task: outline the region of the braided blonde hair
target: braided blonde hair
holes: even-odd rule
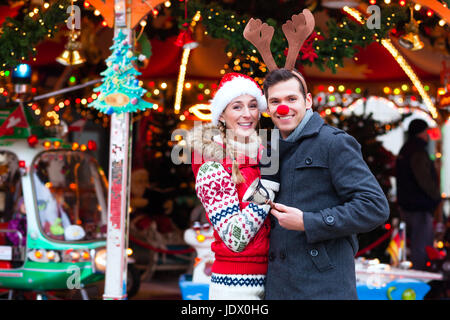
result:
[[[239,168],[239,165],[236,159],[237,157],[237,151],[235,150],[231,150],[231,148],[227,148],[228,140],[227,142],[226,128],[225,124],[221,121],[218,121],[218,127],[220,131],[224,146],[225,151],[225,155],[228,153],[233,161],[232,166],[232,179],[235,184],[237,184],[242,183],[246,181]]]

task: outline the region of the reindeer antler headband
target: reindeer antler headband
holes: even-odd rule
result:
[[[299,52],[304,42],[313,31],[315,24],[315,20],[313,15],[308,9],[304,9],[301,13],[294,15],[282,25],[283,32],[288,42],[288,52],[284,68],[292,71],[294,69],[296,60]],[[270,49],[270,45],[274,32],[274,28],[266,23],[262,23],[260,19],[256,19],[251,18],[247,24],[243,32],[244,38],[254,45],[261,56],[269,71],[279,69],[275,62]],[[306,83],[302,76],[298,76],[301,81],[306,94],[307,92],[307,88]]]

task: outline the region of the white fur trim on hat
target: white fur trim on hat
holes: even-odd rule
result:
[[[220,116],[225,109],[228,104],[235,98],[240,96],[248,94],[256,98],[258,106],[259,111],[262,112],[266,111],[267,107],[267,103],[265,97],[262,92],[259,86],[253,81],[247,78],[239,76],[237,76],[232,79],[222,84],[219,88],[211,102],[212,124],[217,125]]]

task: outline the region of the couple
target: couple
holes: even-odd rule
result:
[[[196,192],[205,209],[207,217],[214,229],[215,242],[210,246],[215,255],[208,298],[221,300],[284,299],[357,299],[354,257],[358,248],[356,234],[370,231],[385,222],[389,215],[389,207],[383,191],[363,160],[358,142],[343,131],[325,124],[319,114],[312,111],[312,97],[301,74],[291,69],[272,69],[265,78],[262,92],[258,84],[251,78],[237,73],[229,73],[224,76],[211,103],[212,123],[193,130],[187,140],[193,151],[192,166],[196,181]],[[259,165],[262,149],[256,129],[262,111],[267,111],[281,136],[279,143],[279,171],[276,176],[262,179]],[[271,195],[272,205],[252,203],[246,198],[255,179],[259,179]]]
[[[245,299],[357,299],[354,258],[358,248],[356,234],[370,231],[388,219],[389,209],[384,193],[362,158],[359,145],[354,138],[339,129],[326,125],[319,115],[311,110],[312,103],[311,94],[304,92],[296,72],[284,69],[279,69],[269,73],[264,82],[265,98],[256,82],[244,75],[230,73],[224,77],[212,102],[212,124],[195,130],[191,138],[193,152],[202,155],[202,161],[193,161],[192,167],[196,178],[196,192],[205,209],[209,221],[214,228],[215,242],[211,245],[215,256],[210,287],[210,299],[230,300]],[[260,169],[257,162],[262,152],[256,131],[260,113],[267,110],[274,124],[280,131],[280,151],[279,186],[275,180],[261,180],[262,184],[276,194],[272,208],[266,204],[260,205],[246,201],[244,196],[254,180],[260,178]],[[278,114],[280,104],[290,107],[286,116]]]

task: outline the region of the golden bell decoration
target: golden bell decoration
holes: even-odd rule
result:
[[[424,46],[424,44],[420,39],[419,35],[415,33],[407,33],[407,34],[400,38],[399,43],[404,47],[412,51],[416,51],[422,49]]]
[[[65,47],[65,49],[61,55],[56,58],[56,61],[66,66],[78,65],[83,63],[87,60],[81,55],[81,42],[77,41],[78,34],[74,32],[71,32],[69,40]]]
[[[420,21],[416,21],[414,18],[412,8],[411,6],[411,19],[409,23],[405,25],[406,34],[399,39],[399,43],[404,47],[412,51],[416,51],[421,49],[424,47],[424,43],[420,40],[419,33],[419,27]]]

